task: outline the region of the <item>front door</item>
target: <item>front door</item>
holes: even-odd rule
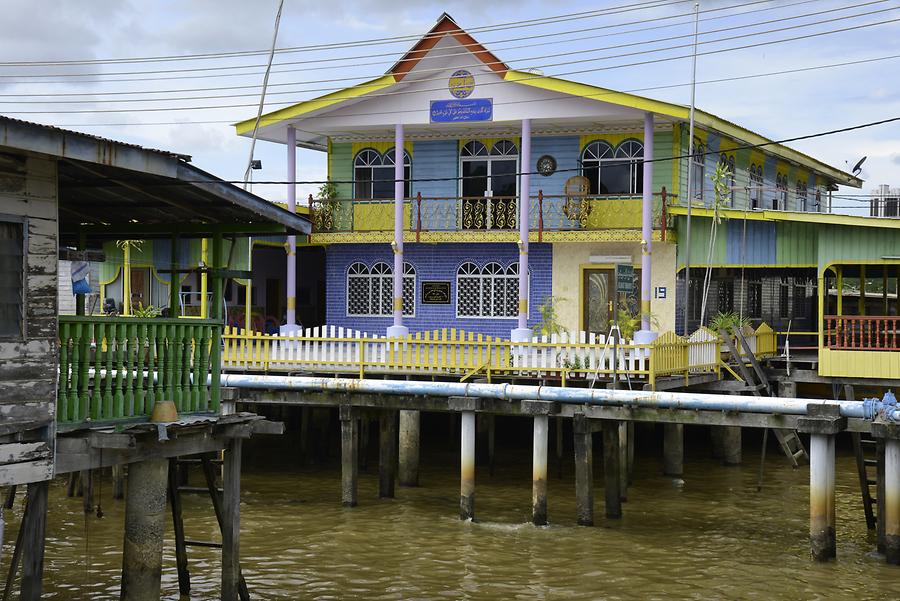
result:
[[[587,269],[583,271],[582,291],[583,315],[582,330],[603,335],[609,331],[609,324],[612,317],[610,306],[611,295],[614,291],[614,271],[610,269]]]
[[[518,179],[517,172],[518,166],[517,149],[510,141],[500,141],[489,151],[479,143],[471,143],[466,145],[460,164],[462,177],[461,192],[463,198],[461,216],[462,229],[515,229],[517,225],[518,209],[517,197]]]

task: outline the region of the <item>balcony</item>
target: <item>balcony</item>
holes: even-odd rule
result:
[[[148,319],[124,317],[59,316],[60,362],[57,420],[61,426],[77,427],[86,422],[105,422],[147,419],[156,401],[172,400],[180,414],[218,412],[220,400],[219,378],[222,324],[212,320],[186,319]]]
[[[900,378],[900,316],[824,316],[823,344],[819,352],[819,374],[824,376],[890,379],[895,380]]]
[[[403,211],[403,230],[410,233],[410,239],[440,238],[440,234],[449,232],[488,233],[518,232],[520,197],[426,197],[418,195],[405,201]],[[640,196],[607,195],[579,198],[539,194],[529,198],[529,230],[542,239],[545,233],[564,232],[583,232],[621,230],[626,233],[623,239],[634,237],[638,240],[642,216],[642,200]],[[394,228],[394,200],[347,199],[309,200],[314,235],[377,233],[389,234]],[[659,237],[665,240],[666,220],[665,209],[660,194],[655,194],[652,218],[654,229],[660,231]]]

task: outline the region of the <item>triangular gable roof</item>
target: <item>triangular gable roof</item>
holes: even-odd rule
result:
[[[394,76],[396,81],[401,81],[430,50],[446,35],[450,35],[459,43],[492,70],[502,76],[508,71],[508,66],[461,28],[447,13],[443,13],[434,26],[396,63],[390,68],[386,74]]]

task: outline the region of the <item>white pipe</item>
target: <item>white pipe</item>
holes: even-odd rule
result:
[[[806,415],[808,404],[837,406],[842,416],[850,418],[864,418],[864,403],[856,401],[841,401],[779,397],[751,397],[680,392],[663,392],[533,386],[506,384],[480,384],[476,383],[384,380],[239,374],[221,374],[221,386],[257,389],[308,391],[333,391],[378,394],[446,396],[462,396],[497,399],[510,401],[539,400],[584,404],[613,405],[675,409]],[[896,410],[887,417],[900,422],[900,410]]]

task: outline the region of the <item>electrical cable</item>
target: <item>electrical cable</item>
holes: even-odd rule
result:
[[[256,105],[238,104],[215,105],[196,107],[162,107],[127,109],[48,110],[36,111],[6,111],[6,114],[73,114],[96,113],[124,113],[207,110],[242,108]],[[832,30],[779,39],[708,51],[698,53],[698,57],[795,41],[857,30],[900,22],[899,18],[889,20],[863,24]],[[506,80],[482,83],[481,87],[502,84],[517,83],[583,73],[603,71],[628,67],[674,61],[692,57],[694,55],[680,55],[625,64],[584,69],[549,75],[536,75],[513,82]],[[413,93],[409,91],[365,94],[365,98],[370,98]],[[584,60],[566,62],[558,64],[570,64],[592,62],[590,58]],[[279,102],[272,104],[289,106],[297,103]],[[379,114],[406,112],[407,111],[385,111]]]
[[[137,95],[175,93],[188,90],[139,90],[127,92],[42,93],[22,94],[0,94],[0,98],[14,97],[19,98],[40,96],[42,100],[28,101],[20,100],[0,100],[0,104],[8,104],[20,102],[31,102],[41,104],[71,104],[104,102],[111,103],[138,102],[164,102],[252,97],[257,93],[160,98],[120,99],[97,98],[115,95]],[[740,36],[705,41],[700,44],[710,44],[783,31],[789,29],[810,27],[839,20],[861,17],[876,13],[900,9],[899,6],[875,11],[771,30],[744,34]],[[648,42],[642,40],[623,44],[580,50],[575,50],[521,59],[523,61],[561,57],[643,45]],[[661,52],[692,46],[692,44],[682,44],[673,46],[611,56],[539,66],[556,66],[581,63],[590,60],[609,60],[622,57]],[[753,25],[760,26],[784,21],[885,2],[887,0],[875,0],[868,2],[836,9],[764,21]],[[361,75],[350,77],[300,81],[274,85],[301,85],[377,78],[381,75]],[[308,89],[292,90],[270,93],[276,95],[334,91],[343,88],[328,87]],[[707,31],[706,35],[744,29],[744,24]],[[653,44],[680,39],[693,38],[693,33],[653,40]],[[43,100],[49,97],[53,98],[61,96],[93,96],[88,100]],[[231,89],[259,88],[259,86],[239,86],[232,88],[226,87],[205,88],[197,91],[220,91]],[[446,73],[446,67],[422,69],[416,73],[433,72]],[[416,83],[431,81],[439,81],[444,80],[443,76],[417,79]],[[489,62],[484,65],[490,66],[499,62]],[[470,52],[464,52],[468,57]]]

